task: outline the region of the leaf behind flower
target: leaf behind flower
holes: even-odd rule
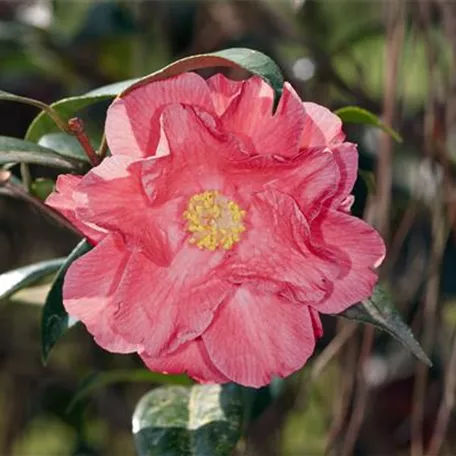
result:
[[[344,123],[351,123],[375,126],[391,136],[396,142],[402,143],[403,140],[399,133],[387,125],[382,121],[374,114],[367,110],[356,106],[346,106],[335,111],[335,114],[339,116]]]
[[[205,54],[200,54],[184,58],[173,63],[156,72],[142,78],[124,90],[119,96],[122,97],[134,89],[151,82],[165,79],[186,72],[206,68],[225,67],[240,68],[246,70],[252,74],[260,76],[265,82],[271,86],[275,94],[275,104],[276,106],[281,96],[284,82],[283,76],[280,69],[274,61],[266,55],[258,51],[246,48],[231,48],[226,50]]]
[[[37,263],[16,269],[0,274],[0,299],[6,299],[22,289],[35,285],[58,270],[64,262],[66,258],[58,258]]]
[[[371,324],[380,329],[387,332],[395,338],[410,351],[420,360],[428,366],[432,366],[431,362],[419,343],[415,338],[411,330],[394,307],[391,296],[383,287],[377,285],[372,296],[364,301],[349,308],[339,315],[340,316],[348,319]]]
[[[184,72],[213,67],[224,67],[241,68],[261,77],[272,87],[275,93],[275,99],[276,105],[280,98],[284,82],[281,70],[271,58],[261,52],[245,48],[232,48],[212,53],[195,55],[181,59],[145,77],[123,81],[98,88],[83,95],[66,98],[49,105],[60,117],[66,121],[75,116],[78,112],[92,105],[124,95],[133,89],[149,82],[165,79]],[[60,131],[53,120],[42,111],[33,121],[29,127],[25,138],[30,141],[38,142],[42,136]]]
[[[41,332],[42,338],[41,342],[42,346],[42,358],[45,363],[51,350],[57,341],[67,330],[77,322],[70,318],[63,305],[63,300],[62,289],[66,272],[72,263],[77,259],[89,251],[92,247],[85,238],[83,239],[70,254],[60,268],[50,290],[45,302],[42,315],[42,321]]]
[[[74,170],[78,169],[78,162],[72,158],[64,157],[52,149],[36,144],[33,142],[5,136],[0,136],[0,166],[9,163],[27,163],[59,168],[67,170]]]

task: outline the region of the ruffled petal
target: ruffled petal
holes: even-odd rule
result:
[[[210,323],[217,308],[233,289],[232,285],[218,278],[214,271],[225,252],[210,252],[185,244],[173,260],[169,267],[159,267],[140,251],[133,252],[125,269],[114,299],[116,310],[113,317],[116,332],[120,333],[126,340],[144,346],[144,350],[150,357],[161,356],[173,351],[180,345],[201,335]]]
[[[214,110],[209,89],[204,79],[194,73],[185,73],[163,80],[151,82],[137,87],[121,98],[116,99],[108,110],[105,129],[107,141],[112,155],[125,155],[137,158],[155,155],[159,139],[160,128],[159,119],[164,107],[174,104],[183,104],[202,108],[213,114]]]
[[[221,118],[225,130],[233,133],[240,137],[246,144],[250,144],[253,153],[266,156],[292,157],[298,154],[304,125],[304,113],[302,102],[292,87],[286,82],[275,114],[272,113],[274,95],[272,88],[259,77],[254,76],[244,81],[241,92],[231,103]]]
[[[340,179],[339,170],[332,152],[328,149],[311,149],[303,151],[295,162],[293,167],[278,174],[277,178],[267,183],[267,187],[273,188],[292,196],[305,216],[306,220],[310,223],[319,212],[322,205],[333,197],[338,187],[337,183]]]
[[[131,158],[124,156],[113,156],[107,158],[98,166],[94,168],[83,178],[75,192],[75,198],[78,203],[76,215],[79,219],[113,233],[118,233],[124,236],[130,245],[141,245],[148,250],[158,264],[168,265],[183,237],[180,217],[185,208],[185,204],[181,198],[170,201],[158,208],[151,208],[149,199],[144,193],[140,177],[129,166],[132,162]]]
[[[316,310],[311,307],[309,307],[309,311],[311,316],[315,337],[318,339],[322,337],[324,332],[323,327],[319,314]]]
[[[202,337],[210,358],[218,369],[234,382],[247,386],[258,388],[267,384],[276,376],[285,377],[301,368],[313,352],[315,345],[315,337],[311,315],[307,306],[290,302],[273,294],[265,293],[248,286],[240,286],[233,298],[222,305],[212,323]]]
[[[350,207],[352,201],[347,200],[354,185],[357,178],[358,164],[358,157],[357,146],[352,143],[345,142],[336,146],[331,149],[333,154],[334,159],[338,167],[340,178],[335,190],[334,197],[331,202],[331,207],[338,208],[342,205],[346,209]]]
[[[125,156],[108,157],[98,166],[92,169],[84,176],[76,190],[76,197],[78,204],[77,216],[111,231],[127,232],[133,227],[137,228],[143,218],[146,208],[146,201],[141,191],[141,185],[137,178],[129,172],[128,167],[132,160]],[[128,209],[128,218],[123,214]]]
[[[112,315],[115,310],[114,297],[129,255],[120,239],[113,236],[108,236],[92,250],[72,263],[66,274],[63,289],[63,304],[69,315],[82,321],[99,345],[108,351],[120,353],[131,353],[142,349],[142,345],[132,343],[114,331],[114,324],[112,320]]]
[[[211,91],[212,102],[213,102],[217,116],[221,116],[227,110],[231,103],[241,91],[243,86],[243,81],[236,81],[229,79],[220,73],[218,73],[208,79],[207,83]]]
[[[301,146],[303,148],[328,147],[337,145],[343,141],[345,136],[342,130],[342,120],[328,109],[320,105],[309,102],[303,102],[305,117]]]
[[[220,260],[220,254],[191,247],[183,248],[170,267],[159,267],[141,250],[129,250],[119,237],[110,236],[91,251],[72,264],[65,279],[63,294],[65,307],[69,314],[81,320],[103,348],[112,351],[130,351],[147,352],[148,356],[160,356],[174,350],[180,345],[199,336],[210,323],[218,306],[229,294],[232,286],[219,279],[212,271]]]
[[[158,158],[151,158],[131,164],[131,170],[140,176],[143,189],[143,193],[147,195],[151,203],[160,204],[164,201],[184,195],[188,197],[196,193],[208,190],[221,190],[226,187],[228,178],[223,168],[223,164],[232,153],[236,146],[235,140],[221,133],[214,118],[206,113],[188,106],[174,105],[165,109],[161,118],[161,143],[167,145],[168,153]]]
[[[338,252],[338,262],[341,268],[341,274],[333,282],[334,287],[331,294],[323,301],[313,306],[320,313],[339,313],[354,304],[372,295],[374,287],[378,279],[375,269],[381,264],[385,255],[385,246],[381,237],[373,228],[363,221],[344,212],[330,210],[319,220],[321,233],[314,232],[315,241],[324,244],[327,249],[333,249]]]
[[[182,345],[175,351],[170,354],[159,357],[152,357],[145,353],[140,354],[143,361],[150,370],[167,374],[180,374],[184,373],[201,383],[225,383],[230,381],[227,377],[218,370],[210,359],[201,338],[197,338]]]
[[[68,175],[61,175],[57,178],[55,190],[48,197],[45,202],[45,203],[59,212],[66,218],[89,239],[89,242],[96,243],[103,239],[107,231],[90,223],[80,220],[76,213],[78,208],[78,204],[75,198],[75,192],[82,179],[82,176]]]
[[[289,196],[273,190],[267,190],[254,196],[247,210],[246,221],[247,225],[240,242],[236,246],[232,254],[219,269],[219,274],[234,283],[250,282],[263,289],[309,304],[322,299],[332,287],[330,277],[339,274],[339,267],[313,253],[305,242],[311,241],[307,222],[294,200]]]

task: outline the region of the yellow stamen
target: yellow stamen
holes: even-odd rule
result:
[[[237,203],[227,198],[215,190],[211,190],[193,195],[188,202],[187,210],[183,213],[183,217],[187,220],[187,229],[192,235],[189,239],[189,243],[195,245],[201,249],[206,249],[213,251],[220,247],[227,250],[231,249],[235,243],[240,242],[240,234],[246,230],[242,220],[246,214]]]

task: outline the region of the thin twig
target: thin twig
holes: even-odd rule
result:
[[[32,196],[25,190],[19,186],[15,184],[10,180],[5,181],[7,182],[2,181],[1,185],[10,195],[18,197],[26,201],[54,220],[59,224],[62,225],[80,237],[84,237],[84,235],[65,218],[61,214],[54,210],[39,199]]]
[[[336,440],[341,433],[344,427],[348,413],[349,406],[354,388],[355,384],[355,378],[352,374],[356,369],[358,341],[351,338],[346,351],[343,357],[339,355],[340,368],[342,377],[341,380],[341,387],[336,389],[334,393],[333,410],[333,417],[331,427],[328,433],[324,455],[328,455],[335,444]],[[339,324],[341,325],[344,323],[340,321]]]
[[[314,380],[319,377],[322,372],[333,358],[339,353],[342,348],[351,337],[355,334],[358,327],[356,323],[345,323],[341,330],[328,345],[322,352],[315,361],[310,375],[312,380]]]
[[[374,342],[375,328],[369,325],[364,328],[364,332],[360,355],[358,360],[356,388],[356,392],[352,415],[348,424],[345,438],[342,447],[341,456],[351,456],[353,452],[359,433],[365,413],[369,389],[364,373],[364,368],[366,361],[370,354]]]
[[[4,101],[11,101],[18,102],[29,105],[33,106],[40,109],[50,116],[59,128],[63,131],[69,133],[68,127],[64,120],[61,118],[57,111],[50,106],[38,100],[36,100],[25,97],[14,95],[15,96],[4,97],[0,98]]]
[[[405,32],[405,2],[386,2],[388,15],[387,30],[387,41],[385,51],[385,63],[386,61],[383,113],[384,123],[390,126],[393,126],[395,111],[396,92],[398,76],[398,70],[401,52],[403,47]],[[393,151],[392,142],[392,137],[384,132],[381,136],[380,150],[377,167],[377,177],[376,226],[386,241],[389,236],[389,226],[391,199],[392,177],[392,155]]]
[[[431,215],[432,239],[429,269],[431,269],[426,281],[423,317],[424,326],[422,342],[424,350],[430,353],[434,344],[438,307],[440,284],[440,266],[446,244],[447,234],[447,228],[444,215],[446,206],[444,195],[446,191],[446,184],[443,189],[436,185],[438,189],[434,202]],[[436,55],[429,32],[432,26],[431,11],[431,4],[429,0],[423,0],[418,2],[422,31],[425,38],[425,46],[429,69],[428,100],[424,123],[424,148],[427,156],[434,156],[434,138],[435,110],[437,99],[436,88],[438,84],[437,78]],[[423,440],[424,407],[426,396],[429,373],[429,367],[419,362],[416,367],[412,406],[411,425],[411,456],[424,456]]]
[[[32,179],[29,166],[28,163],[26,163],[22,162],[21,164],[20,162],[20,173],[22,182],[24,186],[29,191],[32,183]]]
[[[101,143],[99,148],[97,152],[100,162],[101,161],[106,157],[108,149],[108,146],[106,138],[106,134],[104,133],[102,137]]]
[[[440,405],[434,430],[427,454],[430,456],[437,456],[439,455],[447,432],[448,426],[455,401],[456,379],[456,326],[453,333],[453,340],[450,358],[446,371],[444,392],[442,401]]]

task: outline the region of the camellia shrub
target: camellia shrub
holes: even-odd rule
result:
[[[0,91],[0,98],[32,104],[43,110],[30,126],[25,141],[4,137],[0,141],[1,185],[12,194],[20,195],[80,235],[82,240],[66,260],[40,263],[3,275],[2,296],[10,295],[52,272],[57,272],[43,310],[43,353],[44,359],[62,334],[79,320],[103,349],[116,353],[137,353],[149,370],[170,376],[185,374],[198,383],[187,386],[164,386],[153,390],[139,402],[132,420],[138,454],[196,454],[231,455],[245,427],[246,408],[251,407],[259,388],[304,368],[323,332],[320,314],[332,314],[373,324],[395,336],[426,363],[428,359],[394,309],[387,292],[378,283],[378,270],[386,253],[384,243],[374,228],[351,214],[352,191],[358,172],[357,146],[345,140],[343,121],[372,124],[398,137],[369,112],[350,106],[333,113],[323,106],[302,101],[272,60],[255,50],[233,49],[186,58],[142,79],[115,84],[83,95],[59,101],[50,106]],[[54,190],[43,197],[22,187],[7,169],[9,163],[43,163],[66,171],[58,177]],[[107,113],[102,143],[95,151],[77,111],[93,104],[114,97]],[[244,68],[252,75],[244,81],[233,81],[218,73],[206,80],[193,70],[223,66]],[[72,147],[51,149],[42,145],[44,136],[58,135]]]

